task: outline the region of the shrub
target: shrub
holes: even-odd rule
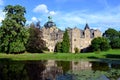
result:
[[[76,46],[74,49],[75,53],[79,53],[79,50]]]

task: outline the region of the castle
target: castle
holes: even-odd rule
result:
[[[89,25],[86,23],[84,30],[78,29],[77,27],[73,28],[67,28],[69,36],[70,42],[70,52],[75,53],[75,48],[78,48],[80,52],[81,51],[85,51],[90,45],[92,40],[93,39],[97,37],[101,37],[102,35],[102,34],[98,29],[94,30],[95,29],[90,29]],[[50,52],[54,52],[55,46],[57,42],[62,42],[63,38],[64,31],[61,30],[57,28],[55,23],[53,22],[51,17],[49,15],[48,20],[49,21],[45,23],[43,29],[42,27],[43,39],[44,40],[46,41],[46,45],[48,48]]]

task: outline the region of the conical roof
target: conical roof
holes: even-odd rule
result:
[[[90,29],[88,23],[86,23],[84,30],[89,29]]]

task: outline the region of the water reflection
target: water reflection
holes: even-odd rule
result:
[[[6,59],[4,60],[4,59],[0,60],[0,80],[29,80],[29,77],[27,76],[27,72],[26,73],[25,64],[19,62],[13,62],[11,60]],[[12,62],[12,63],[11,62]]]
[[[55,62],[57,61],[52,60],[48,60],[46,63],[46,69],[41,73],[43,73],[42,76],[43,76],[42,80],[56,80],[56,77],[63,74],[63,70],[62,67],[58,67],[57,63]]]
[[[98,74],[101,75],[99,74],[103,75],[104,73],[104,77],[106,77],[107,78],[102,78],[102,80],[110,79],[111,80],[118,80],[116,79],[120,78],[120,64],[118,63],[109,63],[94,61],[56,61],[52,60],[40,61],[14,61],[7,59],[1,59],[0,62],[0,80],[81,80],[85,79],[86,80],[90,80],[89,76],[90,77],[95,80],[99,77],[98,76]],[[95,74],[97,77],[97,78],[95,78]],[[100,77],[102,76],[99,76]]]
[[[77,71],[89,69],[90,70],[92,65],[93,64],[88,61],[78,61],[80,62],[71,61],[71,70],[73,71]]]
[[[46,69],[45,63],[47,62],[45,61],[30,61],[32,62],[28,61],[24,63],[25,65],[26,70],[28,77],[29,75],[29,80],[43,80],[42,72]]]

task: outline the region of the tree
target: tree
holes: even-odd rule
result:
[[[96,37],[98,38],[94,38],[91,43],[91,47],[93,48],[93,51],[100,51],[98,50],[102,51],[105,51],[110,49],[110,47],[109,43],[107,39],[103,37]]]
[[[120,38],[115,38],[117,39],[113,39],[110,43],[112,49],[120,49]]]
[[[112,49],[119,49],[120,47],[120,38],[119,40],[120,36],[120,32],[119,32],[114,29],[110,28],[104,32],[103,35],[105,37],[109,39],[109,43],[110,43]]]
[[[57,42],[55,48],[55,52],[62,52],[62,47],[61,49],[62,43],[61,42]]]
[[[42,51],[48,49],[46,47],[46,43],[43,39],[42,41],[42,34],[41,30],[34,25],[34,24],[33,22],[30,26],[29,32],[30,34],[27,45],[26,46],[28,52],[35,53],[39,53],[44,52]]]
[[[66,29],[63,36],[62,47],[61,45],[62,51],[63,52],[68,53],[69,51],[70,46],[70,42],[68,32]]]
[[[27,41],[29,34],[27,30],[24,26],[25,26],[26,18],[25,19],[24,15],[26,12],[25,8],[19,5],[14,6],[10,5],[9,5],[5,7],[3,11],[6,13],[6,17],[5,18],[2,22],[2,26],[0,28],[0,50],[1,52],[10,53],[15,53],[22,52],[26,50],[25,47],[25,45]]]
[[[104,32],[103,35],[105,37],[109,39],[109,41],[111,41],[115,38],[119,38],[119,32],[114,29],[110,28]]]
[[[120,37],[120,30],[119,32],[119,39]]]

